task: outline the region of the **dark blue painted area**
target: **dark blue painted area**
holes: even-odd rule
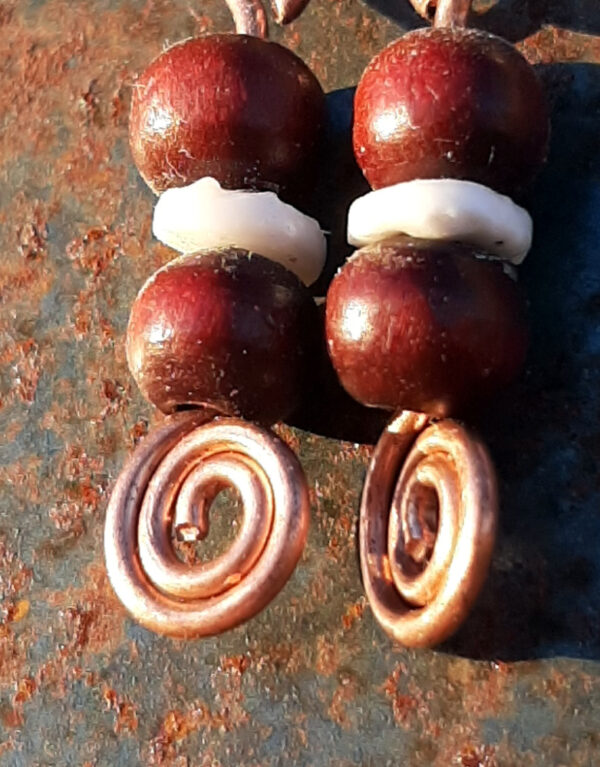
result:
[[[558,656],[600,658],[600,355],[600,156],[598,152],[598,100],[600,92],[600,67],[591,65],[556,66],[553,76],[563,78],[554,109],[552,146],[548,163],[530,197],[530,207],[535,223],[535,246],[519,273],[529,297],[532,332],[531,350],[524,379],[481,420],[480,427],[497,463],[502,489],[502,511],[499,544],[489,581],[476,612],[448,649],[480,657],[523,658]]]

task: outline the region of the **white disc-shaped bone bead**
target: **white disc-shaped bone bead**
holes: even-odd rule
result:
[[[280,200],[275,193],[223,189],[217,180],[211,177],[204,177],[188,186],[169,189],[160,196],[155,208],[153,222],[153,234],[163,243],[182,253],[192,253],[201,249],[224,247],[242,248],[278,262],[293,272],[308,286],[318,278],[325,262],[326,240],[317,221]]]
[[[531,247],[533,228],[531,216],[509,198],[477,183],[452,179],[428,179],[405,182],[371,192],[355,200],[350,207],[348,217],[348,243],[360,247],[371,244],[398,234],[405,234],[412,237],[446,241],[457,241],[473,246],[501,259],[517,264],[521,263]]]

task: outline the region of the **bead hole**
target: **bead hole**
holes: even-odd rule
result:
[[[174,549],[180,561],[188,565],[210,561],[224,554],[229,548],[238,534],[242,520],[243,509],[240,496],[235,487],[216,483],[213,487],[206,490],[204,507],[198,509],[198,524],[180,524],[172,529],[172,540]]]

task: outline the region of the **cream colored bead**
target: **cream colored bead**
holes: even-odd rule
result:
[[[280,200],[275,193],[223,189],[215,178],[205,177],[185,187],[169,189],[160,196],[154,212],[153,233],[160,241],[182,253],[192,253],[201,249],[233,246],[254,252],[281,264],[293,272],[307,285],[313,283],[322,271],[326,255],[326,240],[317,221]]]
[[[521,264],[531,247],[533,226],[529,214],[507,197],[477,183],[452,179],[433,179],[405,182],[371,192],[355,200],[350,207],[348,218],[348,243],[360,247],[371,244],[398,234],[427,239],[462,242],[513,264]]]

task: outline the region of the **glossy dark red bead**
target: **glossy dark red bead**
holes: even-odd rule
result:
[[[169,413],[181,408],[207,405],[223,413],[269,423],[285,418],[296,408],[310,379],[313,358],[318,347],[318,318],[313,298],[295,275],[277,263],[242,250],[227,249],[180,257],[160,270],[145,284],[133,304],[127,334],[127,357],[132,374],[144,396],[163,411]]]
[[[471,250],[462,246],[418,240],[398,239],[362,249],[353,255],[333,280],[327,296],[326,331],[329,354],[341,383],[350,395],[363,404],[391,409],[401,408],[426,412],[438,416],[458,414],[491,397],[518,376],[524,362],[528,341],[525,300],[519,287],[498,262],[476,258]]]
[[[130,123],[130,142],[132,154],[141,175],[155,192],[189,184],[203,176],[214,176],[224,187],[284,191],[302,188],[311,172],[317,143],[324,118],[324,93],[312,72],[293,52],[275,43],[241,35],[212,35],[179,43],[161,54],[139,77],[133,89]]]
[[[515,48],[502,39],[482,31],[458,29],[420,29],[409,33],[386,48],[371,61],[364,73],[356,91],[353,142],[357,162],[374,189],[418,178],[454,178],[474,181],[512,195],[527,185],[539,170],[546,156],[549,136],[549,121],[544,92],[533,69]]]

